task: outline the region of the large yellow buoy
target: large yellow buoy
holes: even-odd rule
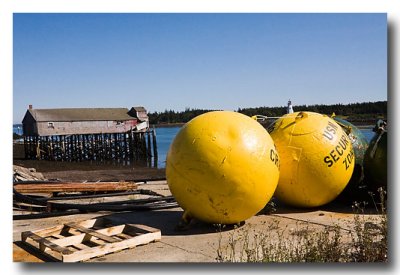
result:
[[[275,194],[278,199],[290,205],[301,207],[315,207],[323,205],[332,201],[343,191],[352,176],[355,160],[352,145],[347,135],[335,121],[327,116],[311,112],[295,112],[297,113],[288,114],[277,120],[274,125],[269,131],[276,145],[281,161],[280,178]]]
[[[210,223],[232,224],[241,222],[253,216],[265,206],[271,198],[276,188],[279,177],[279,158],[273,142],[267,131],[257,122],[249,117],[239,113],[228,111],[215,111],[203,114],[191,120],[182,127],[173,141],[168,151],[166,163],[166,177],[171,192],[180,206],[185,210],[184,216],[189,216]]]

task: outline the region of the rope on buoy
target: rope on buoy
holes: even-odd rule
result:
[[[275,117],[270,117],[262,115],[255,115],[250,117],[253,119],[259,121],[266,121],[268,119],[278,119],[282,117],[283,116]]]

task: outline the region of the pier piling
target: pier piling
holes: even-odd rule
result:
[[[144,132],[138,132],[130,131],[123,133],[115,133],[111,134],[105,133],[99,134],[44,136],[23,136],[24,141],[25,159],[31,159],[61,161],[115,161],[123,163],[128,163],[131,161],[141,161],[149,163],[153,157],[156,165],[158,154],[157,149],[155,129],[151,129]]]

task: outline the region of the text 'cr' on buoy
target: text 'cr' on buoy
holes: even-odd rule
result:
[[[277,120],[269,131],[276,145],[281,161],[279,182],[275,194],[278,199],[290,205],[301,207],[314,207],[323,205],[330,202],[338,196],[346,186],[352,176],[355,160],[354,153],[351,142],[346,134],[342,129],[333,119],[321,114],[310,112],[295,112],[297,113],[288,114]]]
[[[266,130],[257,122],[249,117],[239,113],[228,111],[216,111],[203,114],[191,120],[182,127],[173,141],[168,151],[166,163],[166,176],[170,190],[178,203],[185,210],[185,214],[203,221],[210,223],[232,224],[246,220],[261,210],[271,198],[276,188],[279,177],[279,157],[272,139]]]

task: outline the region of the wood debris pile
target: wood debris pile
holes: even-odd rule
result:
[[[37,173],[35,168],[27,168],[15,165],[13,165],[13,181],[15,182],[28,181],[45,181],[46,179],[43,175],[42,173],[38,172]]]
[[[75,214],[81,212],[116,211],[135,211],[153,210],[177,207],[177,203],[172,196],[165,196],[149,190],[143,189],[138,189],[138,185],[132,181],[106,182],[63,182],[56,180],[46,179],[42,173],[37,173],[35,168],[26,168],[14,165],[13,204],[15,211],[29,211],[29,214],[14,214],[13,219],[25,219],[47,217],[62,215]],[[138,182],[146,182],[150,179],[145,179]],[[118,198],[120,199],[112,199],[111,197]]]

